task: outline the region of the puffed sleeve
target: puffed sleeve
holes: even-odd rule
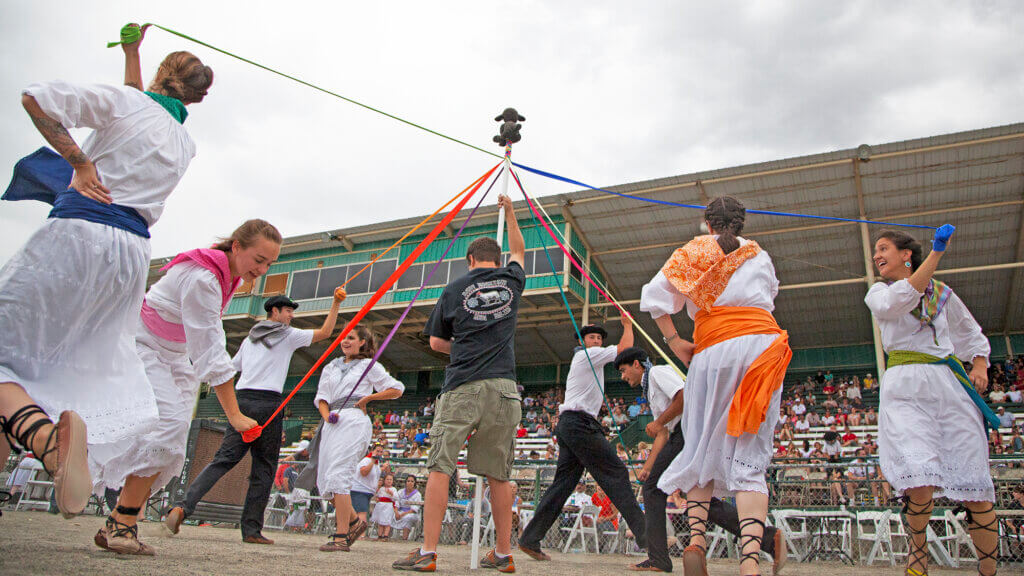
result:
[[[389,389],[395,389],[404,393],[405,388],[401,382],[394,378],[378,363],[374,365],[367,375],[366,380],[372,385],[375,392],[380,392]]]
[[[186,348],[196,374],[201,382],[206,382],[213,386],[221,385],[232,379],[236,372],[230,356],[226,350],[226,337],[220,315],[222,303],[221,287],[212,272],[198,267],[192,267],[189,273],[182,275],[181,302],[182,320],[186,337]]]
[[[102,128],[117,118],[127,115],[134,109],[131,98],[120,88],[112,86],[93,84],[81,85],[60,81],[31,84],[22,92],[33,97],[47,116],[59,121],[66,129],[83,127],[97,129]]]
[[[957,295],[953,293],[950,297],[944,309],[947,316],[949,334],[956,356],[966,362],[970,362],[976,357],[986,357],[986,364],[991,351],[989,340],[984,335],[980,326]]]
[[[321,373],[316,394],[314,400],[314,406],[318,407],[320,401],[322,400],[330,404],[332,400],[332,390],[337,379],[337,370],[333,361],[326,365]]]
[[[901,280],[888,285],[881,281],[872,285],[865,297],[865,303],[877,319],[894,319],[909,313],[919,304],[923,293],[918,291],[906,280]]]
[[[679,312],[685,305],[687,299],[668,281],[663,272],[659,271],[653,279],[642,288],[640,307],[641,311],[650,313],[653,318],[658,318],[667,314],[671,315]]]

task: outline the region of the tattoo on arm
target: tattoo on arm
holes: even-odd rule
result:
[[[90,162],[88,156],[84,153],[61,123],[43,114],[29,114],[32,122],[47,141],[73,166]]]

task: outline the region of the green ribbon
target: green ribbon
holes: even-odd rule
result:
[[[117,42],[108,42],[107,47],[109,48],[123,44],[129,44],[137,42],[142,38],[141,29],[139,26],[133,26],[129,24],[122,27],[120,31],[120,36],[121,40]]]
[[[896,350],[888,353],[887,368],[903,365],[918,364],[941,364],[949,367],[981,413],[986,425],[993,430],[998,429],[1000,425],[999,419],[987,404],[975,388],[961,362],[953,355],[942,358],[921,352]]]
[[[188,114],[184,104],[178,99],[165,95],[147,91],[144,93],[159,104],[182,125]]]
[[[143,26],[152,26],[179,37],[267,71],[332,96],[416,128],[500,159],[504,159],[504,156],[493,152],[394,115],[300,79],[219,48],[197,39],[154,23],[148,23]],[[130,26],[126,26],[121,29],[121,41],[108,43],[108,47],[134,42],[141,38],[141,32]]]

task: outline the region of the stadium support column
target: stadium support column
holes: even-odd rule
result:
[[[582,311],[582,318],[581,325],[585,325],[589,324],[590,296],[590,282],[584,282],[584,293],[583,297],[584,299]],[[591,257],[589,249],[585,260],[584,269],[589,271],[590,269]]]
[[[875,281],[874,265],[872,259],[872,248],[867,223],[859,223],[865,270],[865,278],[868,289]],[[874,348],[876,368],[876,377],[880,380],[885,370],[885,361],[878,324],[873,314],[867,313],[871,316],[873,344]],[[865,220],[866,218],[859,165],[862,160],[855,158],[851,160],[858,203],[859,213],[859,219]]]

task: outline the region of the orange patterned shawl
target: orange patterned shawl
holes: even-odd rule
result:
[[[710,311],[715,302],[725,289],[732,275],[740,265],[758,254],[762,250],[756,242],[750,241],[728,255],[724,254],[715,237],[706,234],[695,238],[682,247],[676,250],[661,270],[672,285],[704,311]]]

